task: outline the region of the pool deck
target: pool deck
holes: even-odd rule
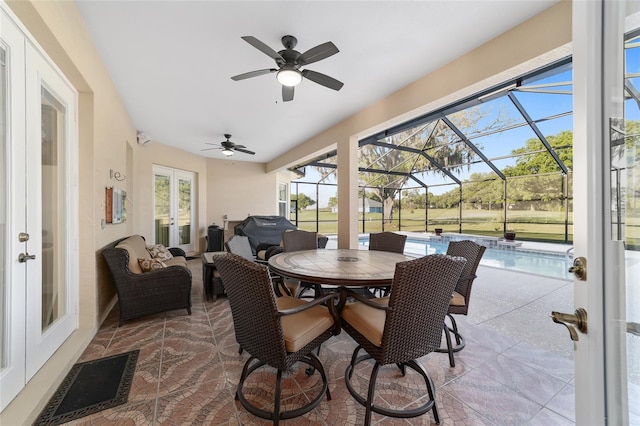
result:
[[[573,411],[573,370],[574,346],[565,327],[552,321],[550,315],[552,311],[574,312],[574,283],[572,279],[555,278],[489,266],[480,264],[470,300],[468,316],[457,315],[456,319],[462,333],[467,339],[467,347],[473,348],[474,358],[480,364],[484,351],[489,358],[494,351],[500,353],[499,357],[520,360],[528,367],[537,369],[551,375],[563,377],[569,384],[563,392],[563,404],[569,416]],[[640,277],[640,253],[627,251],[627,307],[628,321],[640,322]],[[640,395],[640,337],[627,333],[627,375],[630,395]],[[564,255],[571,254],[572,245],[523,241],[515,250],[550,252]],[[479,240],[488,238],[461,234],[442,234],[451,239],[472,239],[482,244]],[[436,239],[434,234],[400,232],[412,239]],[[337,241],[334,235],[329,241],[327,248],[337,248]],[[634,419],[640,418],[640,410],[633,408]],[[497,345],[490,351],[486,349],[487,341]]]

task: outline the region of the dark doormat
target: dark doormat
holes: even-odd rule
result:
[[[36,421],[33,425],[56,425],[74,420],[127,402],[139,352],[139,350],[129,352],[82,363],[75,364]]]

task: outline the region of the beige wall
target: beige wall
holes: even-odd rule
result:
[[[207,185],[208,189],[206,194],[207,210],[207,224],[215,223],[222,226],[224,214],[231,221],[241,221],[249,215],[273,215],[278,213],[278,201],[277,186],[278,182],[289,182],[289,172],[271,173],[265,174],[265,163],[249,163],[235,160],[233,156],[232,158],[223,160],[209,159],[207,163]]]
[[[222,224],[224,214],[231,220],[242,220],[248,215],[277,214],[277,182],[289,180],[288,173],[278,171],[339,143],[348,143],[353,135],[362,135],[451,101],[462,92],[476,89],[494,74],[501,78],[507,68],[511,72],[529,61],[570,41],[570,4],[563,2],[511,31],[339,124],[268,164],[245,163],[235,158],[222,160],[207,159],[156,143],[141,147],[136,142],[136,130],[94,46],[74,3],[65,1],[8,1],[9,6],[79,91],[79,107],[80,291],[80,326],[36,375],[21,393],[0,416],[0,424],[14,425],[31,423],[94,335],[99,324],[114,300],[113,289],[104,287],[96,271],[96,251],[113,240],[134,233],[149,235],[152,231],[152,180],[152,165],[157,164],[192,171],[197,174],[197,224],[200,237],[204,236],[207,225],[213,222]],[[128,220],[125,224],[101,226],[104,215],[104,188],[116,184],[109,176],[110,168],[127,176],[126,180],[117,184],[128,191]]]

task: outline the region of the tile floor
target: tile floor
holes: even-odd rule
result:
[[[558,296],[572,284],[559,280],[548,280],[520,274],[480,267],[474,289],[474,298],[469,316],[459,318],[459,325],[468,342],[466,348],[456,356],[456,368],[449,368],[447,354],[432,353],[419,360],[434,380],[441,425],[573,425],[573,366],[570,341],[560,326],[552,324],[542,303],[552,299],[558,304]],[[247,413],[234,399],[236,384],[247,355],[238,355],[228,301],[222,296],[214,302],[203,299],[200,259],[188,261],[193,274],[193,305],[191,317],[181,310],[144,318],[117,328],[117,306],[106,320],[79,362],[138,349],[140,354],[128,403],[70,423],[80,425],[158,425],[165,424],[248,425],[268,423]],[[345,332],[323,344],[320,357],[328,375],[332,401],[324,400],[314,411],[282,424],[361,425],[365,411],[349,394],[343,380],[344,372],[355,344]],[[419,376],[409,371],[404,379],[397,368],[385,367],[380,374],[380,383],[387,383],[377,391],[380,403],[398,407],[410,405],[422,397]],[[290,404],[313,395],[318,388],[318,374],[306,377],[302,365],[286,375],[283,385],[284,404]],[[269,404],[274,374],[255,374],[257,379],[248,384],[256,400]],[[434,424],[431,413],[412,419],[393,419],[373,414],[373,424]],[[369,375],[366,364],[355,372],[356,384],[367,385],[360,379]],[[525,284],[525,290],[513,291],[508,282]],[[546,330],[550,341],[541,346],[541,336]]]

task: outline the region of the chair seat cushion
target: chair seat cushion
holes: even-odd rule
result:
[[[373,344],[380,347],[382,343],[382,338],[386,317],[386,311],[372,307],[360,302],[356,302],[346,304],[341,314],[343,320],[347,322],[362,335]],[[373,299],[371,300],[382,304],[388,304],[388,296],[387,298]]]
[[[286,348],[287,352],[295,352],[303,348],[317,337],[328,329],[333,326],[333,320],[327,308],[323,306],[316,306],[299,313],[282,317],[282,326]],[[276,299],[277,306],[278,310],[290,309],[308,303],[303,300],[294,297],[284,296]]]
[[[454,291],[450,302],[450,305],[455,306],[466,306],[466,302],[464,296],[463,296],[457,292]],[[389,298],[388,296],[380,298],[375,299],[371,299],[378,303],[388,305]]]
[[[457,292],[454,291],[450,303],[450,305],[455,306],[465,306],[466,302],[464,296],[463,296]]]

